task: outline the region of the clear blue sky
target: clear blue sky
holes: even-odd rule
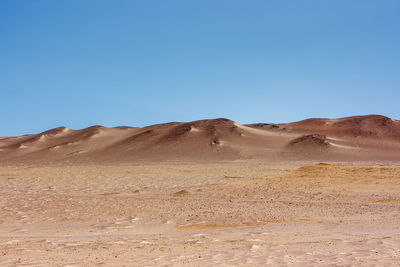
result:
[[[75,129],[97,124],[108,126],[128,125],[141,126],[170,121],[188,121],[207,118],[226,117],[241,123],[264,122],[289,122],[311,117],[341,117],[350,115],[379,114],[400,119],[400,1],[370,0],[305,0],[301,1],[235,0],[158,0],[107,0],[1,0],[0,5],[0,136],[34,133],[63,125]]]

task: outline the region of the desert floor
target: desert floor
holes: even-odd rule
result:
[[[275,165],[250,162],[233,162],[217,164],[178,164],[131,166],[98,166],[0,167],[0,266],[245,266],[282,265],[305,266],[399,266],[400,258],[400,166],[352,166],[320,164],[304,166],[304,163]]]

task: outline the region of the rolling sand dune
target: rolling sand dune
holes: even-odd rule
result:
[[[305,133],[316,133],[334,136],[355,137],[370,137],[393,138],[400,139],[400,122],[384,116],[376,115],[369,115],[367,116],[357,116],[338,119],[309,119],[293,123],[283,124],[280,126],[285,128],[289,131],[293,131]]]
[[[0,138],[0,266],[288,266],[399,266],[400,258],[400,155],[399,122],[382,116],[364,116],[338,119],[313,119],[287,124],[259,124],[242,125],[227,119],[203,120],[185,123],[174,122],[139,128],[94,126],[79,130],[60,127],[38,134]]]
[[[286,124],[255,124],[244,126],[227,119],[202,120],[186,123],[170,123],[154,125],[142,128],[124,127],[107,128],[100,126],[94,126],[80,130],[73,130],[63,127],[56,128],[39,134],[5,138],[0,139],[0,164],[32,164],[95,163],[118,163],[186,161],[245,160],[265,160],[274,161],[303,160],[306,153],[308,159],[314,160],[318,159],[340,161],[371,161],[390,162],[397,161],[400,156],[400,122],[383,116],[371,115],[336,119],[310,119],[298,122]]]

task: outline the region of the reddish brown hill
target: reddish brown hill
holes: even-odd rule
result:
[[[30,164],[77,163],[122,163],[176,161],[200,161],[242,160],[253,159],[270,161],[279,160],[317,160],[321,159],[348,160],[373,160],[400,161],[400,122],[382,116],[372,115],[333,119],[312,119],[286,124],[266,124],[262,123],[245,126],[223,118],[182,123],[176,122],[154,125],[141,128],[136,128],[124,126],[112,128],[100,126],[94,126],[79,130],[74,130],[63,127],[56,128],[38,134],[4,138],[0,139],[0,164],[12,164],[17,163]]]
[[[218,158],[224,157],[231,158],[237,158],[238,153],[224,142],[230,142],[234,137],[240,137],[240,131],[233,121],[226,119],[215,119],[211,120],[202,120],[186,123],[172,123],[162,124],[145,127],[119,142],[108,147],[109,154],[117,156],[121,154],[125,157],[133,159],[142,159],[153,158],[170,160],[186,158],[187,159],[204,159],[205,157]]]
[[[370,115],[366,116],[357,116],[335,119],[307,119],[302,121],[280,125],[280,127],[285,128],[289,131],[305,133],[316,133],[326,135],[343,136],[356,137],[360,136],[365,137],[375,137],[396,138],[400,138],[400,122],[384,116],[376,115]]]

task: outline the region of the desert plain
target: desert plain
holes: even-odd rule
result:
[[[303,123],[300,130],[293,125],[239,125],[228,120],[204,121],[185,124],[156,125],[149,128],[94,128],[77,131],[61,128],[40,134],[0,139],[0,266],[289,266],[400,266],[400,193],[399,122],[383,117],[358,117],[333,121],[314,121]]]

